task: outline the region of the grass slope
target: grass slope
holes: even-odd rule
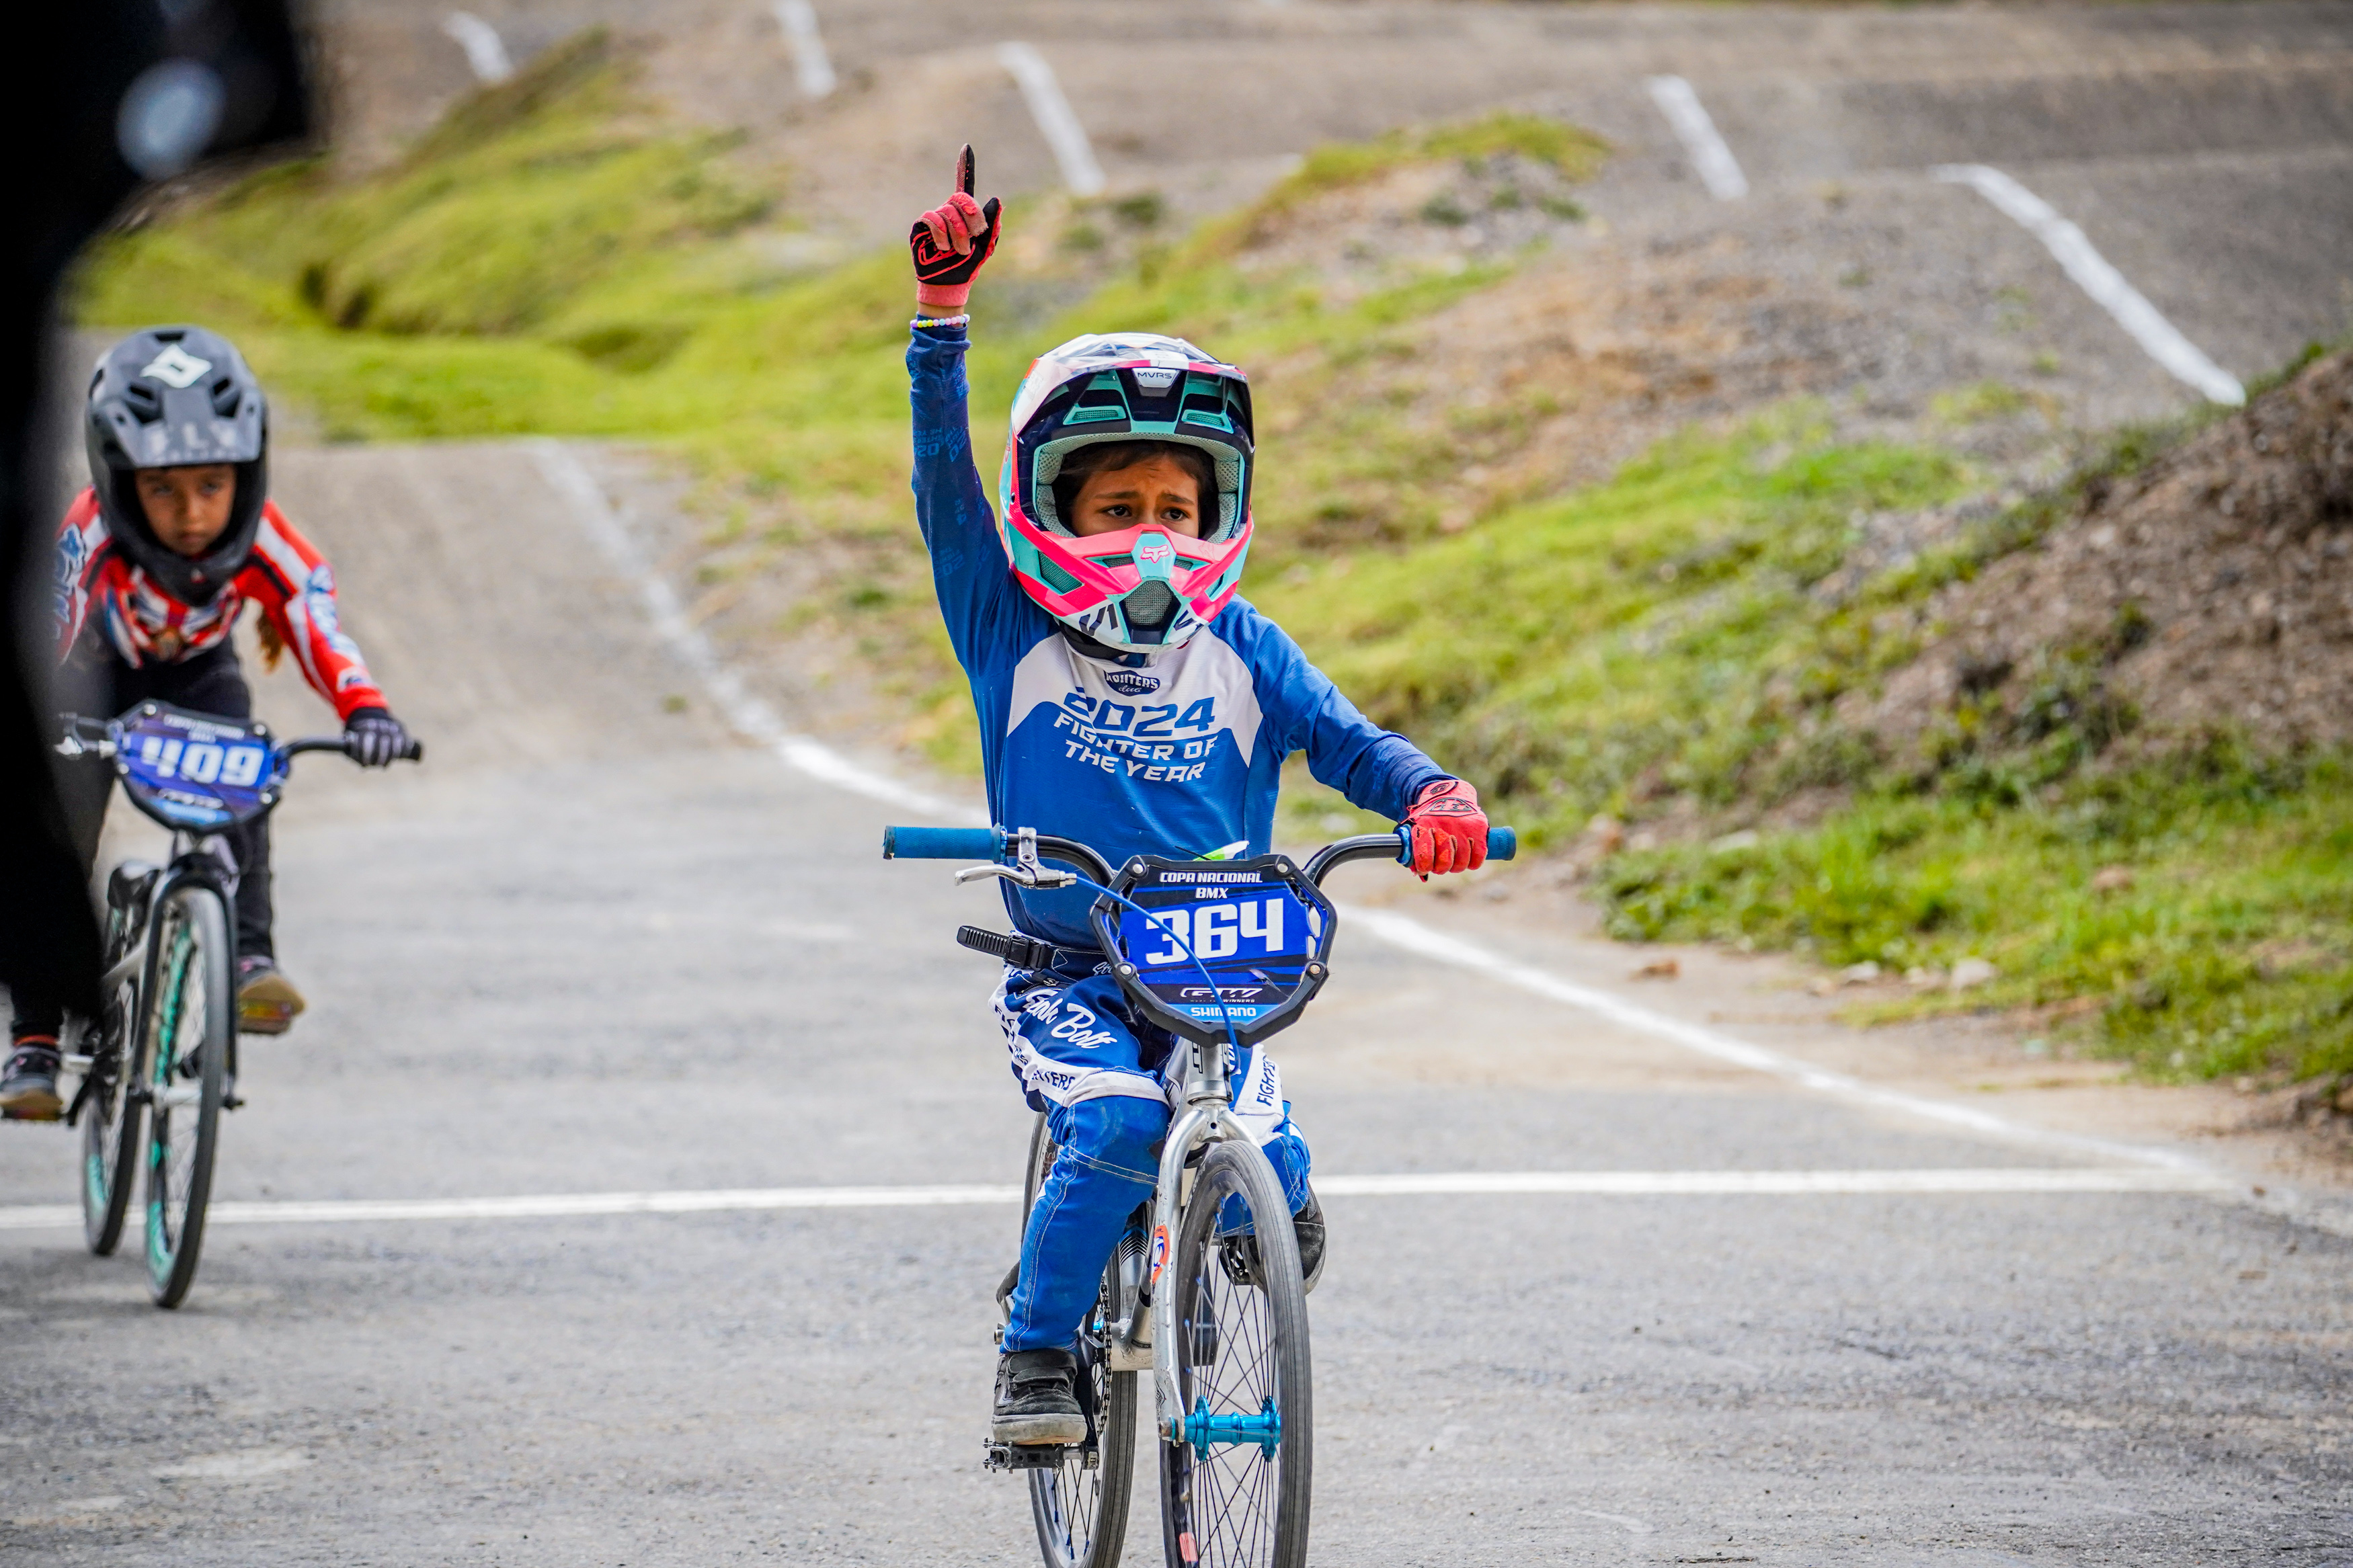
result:
[[[1259,367],[1265,465],[1252,591],[1378,720],[1412,733],[1541,841],[1565,839],[1595,814],[1718,826],[1808,798],[1836,806],[1813,827],[1620,852],[1599,882],[1621,935],[1736,938],[1905,968],[1989,957],[2003,975],[1992,989],[1911,1005],[2033,1005],[2078,1038],[2168,1072],[2353,1069],[2353,954],[2347,952],[2353,788],[2341,758],[2259,759],[2222,742],[2123,767],[2104,763],[2097,728],[2056,696],[2038,733],[1979,739],[1926,774],[1895,771],[1833,721],[1834,700],[1910,655],[1916,611],[1937,585],[2036,537],[2067,512],[2065,494],[2039,499],[1905,564],[1825,592],[1852,558],[1862,518],[1951,503],[1982,480],[1935,447],[1842,439],[1823,409],[1785,406],[1732,428],[1685,432],[1592,489],[1461,514],[1458,477],[1465,458],[1514,440],[1513,407],[1412,423],[1361,369],[1412,358],[1415,325],[1506,277],[1515,258],[1451,269],[1407,267],[1344,280],[1284,249],[1301,225],[1409,165],[1459,168],[1493,208],[1533,201],[1573,219],[1560,185],[1589,174],[1607,149],[1582,132],[1525,116],[1503,116],[1319,152],[1260,203],[1178,242],[1159,238],[1156,202],[1026,203],[983,294],[972,374],[984,462],[1026,355],[1066,334],[1117,325],[1177,332]],[[793,261],[778,174],[743,166],[727,139],[680,134],[637,100],[628,58],[590,33],[467,102],[395,167],[348,182],[310,164],[272,170],[106,248],[83,278],[81,318],[109,324],[196,317],[237,334],[261,374],[343,439],[566,433],[667,441],[702,473],[712,525],[703,587],[820,542],[844,562],[833,595],[799,609],[844,629],[885,669],[934,756],[969,766],[976,748],[905,505],[904,259],[893,252],[815,271]],[[1441,192],[1423,211],[1430,223],[1461,222],[1458,196]],[[2152,443],[2135,436],[2104,459],[2110,468],[2143,460]],[[992,334],[992,303],[1022,324]]]

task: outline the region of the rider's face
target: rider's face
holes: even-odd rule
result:
[[[1091,474],[1082,483],[1068,521],[1072,531],[1082,537],[1112,532],[1151,522],[1173,533],[1199,538],[1201,531],[1198,483],[1182,464],[1166,456],[1155,456],[1131,467]]]
[[[173,552],[190,558],[201,556],[224,532],[229,521],[237,484],[234,468],[227,463],[137,469],[133,478],[145,517],[159,540]]]

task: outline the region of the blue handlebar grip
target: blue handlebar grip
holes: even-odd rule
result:
[[[915,826],[885,826],[883,834],[883,858],[978,859],[995,861],[1002,858],[1004,838],[997,828],[944,828]]]

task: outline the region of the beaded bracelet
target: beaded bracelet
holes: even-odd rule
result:
[[[944,317],[931,317],[918,316],[913,319],[911,326],[917,329],[933,329],[967,326],[972,319],[968,312]]]

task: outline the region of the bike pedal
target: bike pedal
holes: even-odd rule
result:
[[[1006,1471],[1057,1468],[1076,1446],[1060,1445],[1016,1445],[985,1439],[984,1468],[990,1471]]]

